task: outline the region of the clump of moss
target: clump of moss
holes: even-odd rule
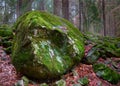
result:
[[[4,47],[5,51],[10,54],[11,53],[11,49],[13,37],[13,28],[12,30],[11,26],[7,25],[1,25],[0,28],[0,45]]]
[[[119,57],[120,55],[120,37],[115,37],[117,38],[113,37],[106,37],[90,34],[84,34],[85,42],[86,44],[90,44],[94,45],[93,49],[94,48],[98,49],[94,52],[98,53],[97,52],[101,53],[99,55],[99,56],[106,57],[110,57],[114,56]]]
[[[107,66],[101,63],[97,63],[93,65],[93,68],[97,76],[98,76],[108,81],[113,84],[117,84],[120,80],[120,74],[113,70]]]

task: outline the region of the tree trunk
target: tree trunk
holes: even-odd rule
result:
[[[9,19],[9,15],[8,10],[6,2],[7,3],[5,0],[5,5],[4,9],[5,7],[4,13],[3,24],[8,24]]]
[[[53,4],[54,12],[55,15],[63,17],[61,16],[62,14],[62,10],[61,9],[62,5],[62,1],[60,0],[54,0]]]
[[[21,8],[22,10],[22,3],[23,5],[22,0],[17,0],[17,12],[16,10],[17,14],[17,18],[18,17],[22,14]]]
[[[45,5],[45,1],[44,3],[45,0],[41,0],[40,3],[39,10],[45,10],[45,6],[44,8]]]
[[[31,5],[32,5],[33,0],[27,0],[25,3],[27,7],[26,8],[26,12],[29,11],[33,10],[32,9]]]
[[[103,24],[104,32],[104,36],[106,36],[106,23],[105,10],[105,0],[102,0],[102,5],[103,17]]]
[[[32,10],[31,5],[32,5],[32,1],[34,0],[17,0],[17,17],[18,17],[24,13]]]
[[[83,0],[79,0],[79,29],[83,32],[84,31],[83,28]]]
[[[68,21],[69,19],[69,0],[62,0],[62,12],[63,18],[67,19]]]

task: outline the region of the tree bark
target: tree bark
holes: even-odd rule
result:
[[[105,10],[105,0],[102,0],[102,5],[103,17],[103,24],[104,32],[104,36],[106,36],[106,23]]]
[[[62,12],[63,18],[67,19],[68,21],[69,19],[69,0],[62,0]]]
[[[27,0],[25,3],[27,7],[26,8],[26,12],[29,11],[33,10],[32,9],[31,5],[32,5],[33,0]]]
[[[41,0],[40,3],[39,10],[45,10],[45,6],[44,8],[45,4],[44,0]]]
[[[17,18],[18,17],[22,14],[21,10],[22,8],[22,3],[23,5],[22,1],[23,2],[22,0],[17,0],[17,12],[16,10],[17,14]]]
[[[3,8],[5,8],[4,12],[3,23],[4,24],[8,24],[9,19],[9,15],[8,10],[6,2],[7,3],[5,0],[5,7]]]
[[[79,27],[80,31],[84,32],[82,31],[84,31],[83,26],[83,21],[84,23],[83,18],[83,0],[79,0]]]
[[[53,2],[54,14],[58,16],[59,16],[63,17],[61,16],[62,12],[61,9],[62,5],[62,1],[60,0],[54,0]]]
[[[32,1],[34,0],[17,0],[17,17],[18,17],[24,13],[32,10],[31,5],[32,5]]]

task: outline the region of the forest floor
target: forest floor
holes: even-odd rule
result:
[[[66,86],[80,86],[76,84],[78,84],[78,81],[80,78],[87,77],[89,81],[88,86],[120,86],[120,81],[118,84],[114,85],[110,83],[105,80],[101,79],[102,78],[97,77],[93,70],[92,65],[83,63],[81,63],[79,64],[72,69],[72,71],[62,76],[62,77],[66,82]],[[0,86],[14,86],[15,83],[21,80],[21,77],[17,73],[14,66],[12,65],[10,55],[7,55],[4,50],[2,46],[0,46]],[[120,61],[120,59],[120,58],[116,58],[114,57],[110,59],[109,58],[107,59],[103,59],[101,58],[97,61],[104,63],[108,62],[110,67],[111,65],[111,59],[115,61],[118,60]],[[90,50],[92,46],[86,46],[85,49],[85,56],[89,50]],[[34,84],[32,83],[30,84],[29,82],[28,86],[41,86],[35,83]],[[118,65],[117,63],[117,67],[119,67],[118,70],[120,74],[120,62],[119,63]]]

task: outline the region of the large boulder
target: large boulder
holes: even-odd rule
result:
[[[31,77],[37,79],[42,79],[55,78],[63,74],[71,68],[80,61],[84,54],[84,49],[83,36],[80,31],[71,24],[71,23],[64,19],[45,12],[36,11],[32,11],[25,14],[18,19],[15,25],[15,29],[16,31],[13,43],[12,54],[12,61],[17,70],[18,71],[24,74],[29,77]]]

